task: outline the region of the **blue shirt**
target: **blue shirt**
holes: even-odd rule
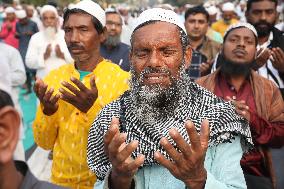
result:
[[[239,137],[235,137],[237,138],[231,142],[233,143],[223,143],[213,147],[209,147],[206,154],[205,165],[207,172],[207,178],[205,186],[205,189],[243,189],[247,188],[244,177],[243,172],[240,165],[240,161],[243,152],[241,146]],[[134,179],[135,181],[135,189],[183,189],[187,186],[180,180],[176,179],[167,169],[161,166],[157,165],[153,165],[151,166],[145,166],[137,172]],[[102,181],[97,181],[94,188],[97,189],[108,189],[108,176]]]

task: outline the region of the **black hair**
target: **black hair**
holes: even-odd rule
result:
[[[265,0],[248,0],[247,3],[247,10],[248,12],[251,8],[253,2],[254,3],[263,1]],[[277,7],[278,1],[279,0],[267,0],[275,3],[275,9]]]
[[[180,38],[183,51],[184,54],[186,50],[186,49],[189,45],[189,40],[188,36],[180,27],[176,26],[178,29],[180,34]],[[159,22],[159,20],[151,20],[146,22],[142,24],[141,24],[137,27],[135,29],[132,33],[130,40],[131,44],[131,50],[132,52],[133,42],[133,36],[135,32],[136,31],[141,28],[147,25],[157,23],[155,22]]]
[[[205,16],[207,20],[208,23],[209,19],[209,14],[206,10],[202,5],[198,5],[198,6],[193,7],[186,10],[185,15],[185,21],[190,15],[194,15],[199,13],[205,15]]]
[[[14,106],[14,104],[12,100],[10,95],[6,92],[2,90],[0,90],[0,109],[6,106]]]
[[[76,9],[77,8],[73,9],[65,9],[64,11],[63,20],[64,18],[63,25],[64,27],[65,23],[69,18],[71,14],[81,13],[90,15],[92,18],[92,22],[94,26],[94,27],[98,33],[98,34],[102,34],[104,30],[104,28],[98,19],[96,18],[92,15],[88,13],[87,12],[80,9]]]
[[[226,39],[231,31],[236,30],[234,29],[244,28],[248,28],[244,26],[240,26],[235,28],[234,28],[226,32],[225,36],[223,38],[223,43],[225,43]],[[255,43],[256,47],[258,43],[258,38],[253,31],[253,36],[254,34],[256,45]]]

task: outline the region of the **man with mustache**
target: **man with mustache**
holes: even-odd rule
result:
[[[45,77],[44,81],[40,79],[36,81],[34,89],[40,103],[33,126],[35,142],[41,147],[47,150],[53,150],[53,160],[51,181],[59,185],[65,186],[69,188],[92,189],[96,179],[96,175],[91,172],[87,165],[86,155],[88,131],[93,121],[102,107],[114,100],[128,88],[128,82],[129,74],[121,69],[118,65],[112,63],[102,58],[100,54],[100,44],[105,38],[105,12],[99,5],[90,0],[82,0],[64,13],[64,19],[63,28],[65,32],[65,40],[69,50],[75,62],[72,64],[66,64],[51,72]]]
[[[220,63],[220,68],[213,73],[197,80],[197,83],[206,88],[220,97],[226,100],[231,100],[235,104],[237,113],[246,118],[250,125],[255,148],[243,156],[241,161],[241,165],[243,169],[247,183],[248,189],[271,189],[275,183],[275,179],[270,154],[267,147],[280,148],[284,143],[284,104],[279,89],[270,81],[260,76],[252,70],[256,55],[257,37],[257,33],[253,26],[247,23],[241,23],[232,26],[228,29],[224,37],[224,42],[221,53],[218,59]]]
[[[104,107],[90,129],[88,143],[88,164],[91,170],[95,172],[100,181],[96,183],[95,188],[128,189],[133,188],[162,189],[179,189],[183,188],[200,189],[213,189],[246,188],[244,177],[239,162],[242,155],[240,139],[244,145],[250,143],[250,133],[246,121],[235,113],[233,105],[223,101],[191,81],[185,71],[190,62],[192,51],[189,45],[184,24],[178,15],[172,11],[159,8],[154,8],[142,12],[135,24],[131,39],[131,51],[130,56],[132,77],[130,90],[126,92],[117,100]]]
[[[258,45],[257,47],[258,51],[257,55],[256,62],[254,69],[256,69],[260,75],[268,79],[273,81],[278,87],[281,91],[284,99],[284,37],[283,32],[274,27],[279,15],[277,12],[277,0],[249,0],[247,3],[246,18],[248,23],[252,24],[256,28],[258,35]]]

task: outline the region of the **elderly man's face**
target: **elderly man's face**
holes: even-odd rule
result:
[[[256,51],[256,41],[253,32],[247,28],[237,28],[230,32],[227,37],[225,41],[224,40],[223,49],[224,57],[231,62],[233,62],[239,64],[246,64],[250,63],[254,60]]]
[[[176,25],[164,22],[157,22],[152,24],[147,25],[139,29],[134,33],[133,37],[132,46],[132,50],[130,55],[130,59],[138,78],[142,84],[150,87],[153,85],[158,85],[162,87],[162,88],[166,88],[171,85],[171,78],[179,78],[179,73],[181,65],[183,58],[183,52],[180,38],[180,34]],[[189,56],[185,56],[188,62],[191,55],[191,50]],[[147,69],[152,71],[147,72]]]
[[[53,11],[47,11],[43,13],[42,16],[42,20],[43,26],[47,28],[48,27],[57,27],[58,21],[58,19],[56,15]]]
[[[106,14],[106,22],[107,32],[109,36],[120,36],[122,31],[122,20],[119,14],[115,13],[110,13]]]
[[[246,14],[247,21],[255,27],[258,33],[259,37],[265,36],[269,35],[270,32],[274,26],[278,16],[276,9],[276,6],[274,2],[266,0],[263,1],[255,2],[251,4],[251,6],[250,10],[247,11]]]
[[[100,44],[104,39],[103,33],[99,35],[93,24],[91,15],[80,13],[74,13],[69,16],[68,20],[65,21],[63,28],[65,32],[65,40],[70,53],[75,61],[79,61],[78,62],[87,60],[91,57],[95,55],[99,55],[99,50]]]
[[[229,22],[234,16],[234,12],[232,11],[223,11],[223,14],[222,14],[224,21]]]

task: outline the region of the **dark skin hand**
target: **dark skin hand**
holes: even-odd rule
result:
[[[206,181],[207,175],[206,169],[204,168],[204,164],[206,153],[208,147],[209,133],[209,123],[206,119],[202,123],[200,135],[197,132],[194,125],[191,121],[187,121],[185,125],[187,132],[191,142],[189,145],[178,132],[176,129],[172,129],[168,132],[177,145],[181,152],[178,152],[166,138],[162,138],[160,142],[162,146],[173,160],[173,162],[167,159],[159,152],[155,152],[155,157],[158,162],[169,170],[173,176],[182,181],[191,189],[203,189],[205,185]]]
[[[72,104],[75,107],[82,112],[87,113],[88,111],[93,105],[96,99],[97,99],[98,93],[94,78],[92,77],[90,80],[90,86],[91,88],[89,89],[79,80],[73,77],[70,78],[71,82],[76,86],[74,86],[69,83],[65,81],[61,83],[62,85],[68,89],[71,93],[64,89],[65,88],[60,88],[59,91],[61,93],[60,98],[68,103]]]
[[[64,59],[65,59],[64,54],[61,50],[59,45],[57,44],[55,47],[56,56],[59,58]]]
[[[43,113],[46,115],[50,116],[54,114],[57,111],[58,107],[58,102],[60,95],[58,94],[54,96],[52,96],[54,90],[55,89],[51,88],[48,90],[47,91],[48,86],[40,79],[37,79],[34,86],[34,90],[36,94],[36,95],[40,101],[40,102],[43,106]]]
[[[109,129],[104,137],[104,148],[105,152],[109,159],[112,165],[112,169],[110,177],[110,183],[111,189],[128,189],[131,187],[131,183],[135,174],[140,166],[144,163],[144,155],[140,155],[135,159],[131,158],[131,154],[138,146],[138,141],[133,141],[128,144],[125,143],[126,137],[126,133],[119,133],[119,122],[118,118],[113,118]]]
[[[265,64],[267,63],[267,61],[269,58],[271,54],[271,50],[269,49],[265,49],[263,52],[263,49],[261,49],[257,51],[256,64],[256,68],[254,69],[257,69],[261,67]]]
[[[243,117],[249,121],[250,121],[250,115],[249,106],[247,106],[244,100],[239,101],[235,100],[232,98],[228,96],[227,97],[226,96],[227,100],[232,101],[232,102],[236,109],[236,111],[239,115]]]
[[[284,52],[278,47],[276,48],[272,48],[272,50],[271,54],[273,58],[273,60],[271,60],[271,61],[273,65],[278,71],[283,72],[284,72]]]
[[[48,44],[46,48],[46,50],[44,54],[44,60],[47,60],[49,58],[51,54],[51,49],[52,51],[51,46],[51,44]]]
[[[203,63],[200,64],[200,72],[201,76],[204,76],[210,73],[211,68],[214,61],[214,60],[211,61]]]

